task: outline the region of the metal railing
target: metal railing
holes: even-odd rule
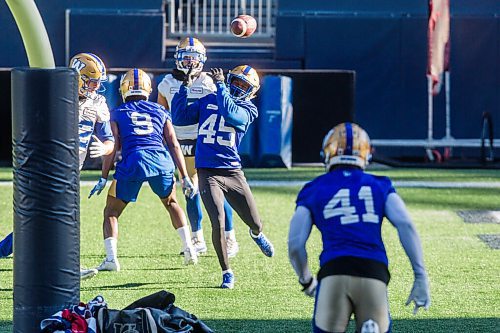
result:
[[[193,34],[200,36],[227,37],[231,35],[230,28],[230,23],[233,18],[241,14],[245,14],[253,16],[257,22],[257,27],[254,37],[274,37],[275,27],[275,12],[277,4],[277,0],[167,0],[166,4],[167,22],[167,38],[173,38]]]

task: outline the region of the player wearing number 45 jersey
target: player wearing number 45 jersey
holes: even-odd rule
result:
[[[120,80],[120,92],[125,102],[111,112],[111,126],[117,149],[121,147],[122,159],[117,164],[114,176],[114,180],[109,190],[104,214],[103,229],[106,258],[96,269],[100,271],[120,271],[117,253],[118,225],[118,219],[129,202],[135,202],[143,182],[147,181],[154,193],[158,196],[168,212],[173,226],[178,232],[183,244],[184,260],[185,265],[197,263],[197,255],[191,243],[185,215],[176,198],[174,171],[174,162],[177,167],[180,175],[184,194],[189,197],[195,194],[196,190],[188,177],[183,156],[172,126],[170,115],[161,105],[147,100],[152,90],[150,77],[142,70],[136,68],[129,70]],[[115,157],[115,150],[110,156],[104,160],[103,172],[105,180]],[[103,188],[98,188],[98,194]],[[168,151],[164,145],[165,141]]]
[[[172,99],[175,93],[178,91],[189,69],[193,77],[193,82],[188,91],[188,104],[217,90],[212,79],[207,73],[202,71],[206,58],[206,50],[202,43],[197,39],[192,37],[188,37],[181,40],[177,46],[174,56],[176,65],[171,74],[167,74],[163,79],[158,86],[158,103],[162,105],[168,110],[172,103]],[[174,129],[184,154],[188,175],[192,179],[195,186],[198,184],[198,175],[195,167],[196,141],[198,133],[198,122],[193,120],[193,123],[184,123],[181,125],[174,125]],[[192,231],[192,241],[198,253],[203,253],[207,251],[207,247],[204,238],[202,227],[202,208],[200,195],[196,194],[192,199],[187,198],[186,203],[186,208]],[[233,257],[237,254],[239,247],[237,243],[233,226],[232,210],[227,201],[224,201],[225,219],[225,232],[228,256]]]
[[[306,295],[316,297],[313,319],[313,332],[319,333],[330,332],[345,332],[352,313],[355,314],[357,332],[375,333],[390,332],[390,319],[387,296],[387,287],[390,277],[387,257],[381,234],[381,222],[385,216],[396,227],[402,245],[412,265],[414,276],[414,282],[407,304],[413,301],[415,305],[415,314],[419,307],[429,308],[430,298],[427,274],[424,265],[421,244],[415,228],[402,200],[396,192],[389,178],[375,176],[364,172],[370,156],[370,145],[368,136],[362,128],[353,123],[343,123],[333,128],[324,139],[322,152],[327,172],[305,185],[298,195],[296,202],[297,207],[291,221],[288,244],[290,260]],[[308,268],[306,245],[313,225],[322,233],[323,250],[320,256],[320,268],[317,281]]]
[[[212,241],[222,269],[223,281],[220,287],[230,289],[234,287],[234,275],[229,266],[224,231],[224,197],[241,218],[250,228],[250,235],[266,256],[270,257],[274,255],[274,248],[262,232],[262,224],[256,206],[255,201],[242,171],[238,147],[248,128],[258,115],[257,109],[251,101],[259,87],[259,78],[256,71],[249,66],[239,66],[229,72],[227,82],[229,89],[225,84],[222,69],[211,69],[211,75],[217,87],[217,92],[201,98],[188,105],[187,97],[188,89],[192,84],[193,79],[190,69],[179,90],[175,95],[172,101],[172,113],[174,126],[195,123],[199,124],[195,165],[198,171],[200,191],[204,205],[207,210],[212,226]]]

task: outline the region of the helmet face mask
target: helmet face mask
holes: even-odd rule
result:
[[[152,86],[151,79],[147,73],[140,69],[135,68],[128,71],[121,77],[119,90],[121,95],[124,102],[126,102],[127,97],[132,96],[142,96],[147,100],[152,90]]]
[[[249,100],[255,97],[256,93],[260,87],[260,81],[257,72],[251,67],[246,65],[242,65],[236,67],[228,73],[227,80],[227,85],[229,89],[230,95],[236,100]]]
[[[74,56],[70,61],[70,67],[75,69],[79,74],[79,83],[78,88],[79,96],[87,98],[96,98],[96,93],[101,93],[105,91],[104,86],[100,83],[107,81],[106,69],[104,64],[99,57],[91,53],[81,53]]]
[[[191,37],[187,37],[179,42],[176,48],[174,56],[177,69],[187,74],[188,70],[192,67],[192,74],[196,74],[201,73],[202,70],[207,58],[206,55],[206,50],[202,43],[198,39]]]
[[[371,157],[371,149],[370,140],[367,133],[362,128],[356,124],[350,123],[341,123],[330,130],[323,140],[322,151],[322,156],[327,172],[333,165],[353,165],[364,169],[368,164]]]

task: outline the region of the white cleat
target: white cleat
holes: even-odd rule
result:
[[[238,252],[239,252],[239,247],[238,242],[234,239],[230,238],[226,238],[226,244],[227,256],[230,258],[235,257]]]
[[[198,257],[196,251],[193,247],[189,247],[185,249],[184,250],[184,265],[196,265],[198,262]]]
[[[89,279],[97,275],[98,271],[98,270],[93,268],[85,269],[81,267],[80,270],[80,274],[81,280]]]
[[[96,269],[99,271],[120,271],[120,265],[117,259],[113,260],[109,260],[106,258]]]
[[[200,241],[197,237],[193,237],[191,241],[192,241],[193,246],[198,255],[201,255],[206,253],[207,251],[207,246],[205,241]]]

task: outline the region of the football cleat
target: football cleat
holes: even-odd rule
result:
[[[183,250],[184,255],[184,265],[196,265],[198,262],[198,257],[196,251],[193,247],[188,247]]]
[[[234,288],[235,278],[233,273],[231,272],[227,272],[223,274],[223,281],[220,287],[223,289],[232,289]]]
[[[261,250],[267,257],[271,257],[274,256],[274,248],[272,244],[262,232],[258,235],[254,236],[250,228],[249,232],[251,237]]]
[[[226,237],[226,244],[227,256],[230,258],[235,257],[239,250],[239,246],[238,242],[234,239],[228,237],[227,239]]]
[[[361,330],[361,333],[380,333],[379,327],[377,323],[374,321],[370,319],[363,323]]]
[[[191,241],[192,241],[193,246],[198,255],[201,255],[206,253],[207,251],[207,246],[205,241],[200,241],[197,237],[193,237]]]
[[[120,265],[117,259],[113,260],[108,260],[107,258],[103,260],[103,261],[96,269],[99,271],[120,271]]]
[[[81,267],[80,270],[80,276],[81,280],[89,279],[97,275],[98,271],[98,270],[93,268],[87,269],[85,269]]]
[[[321,155],[327,171],[334,165],[354,165],[364,169],[368,164],[371,158],[371,149],[370,140],[368,134],[359,126],[357,124],[346,122],[336,126],[327,133],[323,140]]]

